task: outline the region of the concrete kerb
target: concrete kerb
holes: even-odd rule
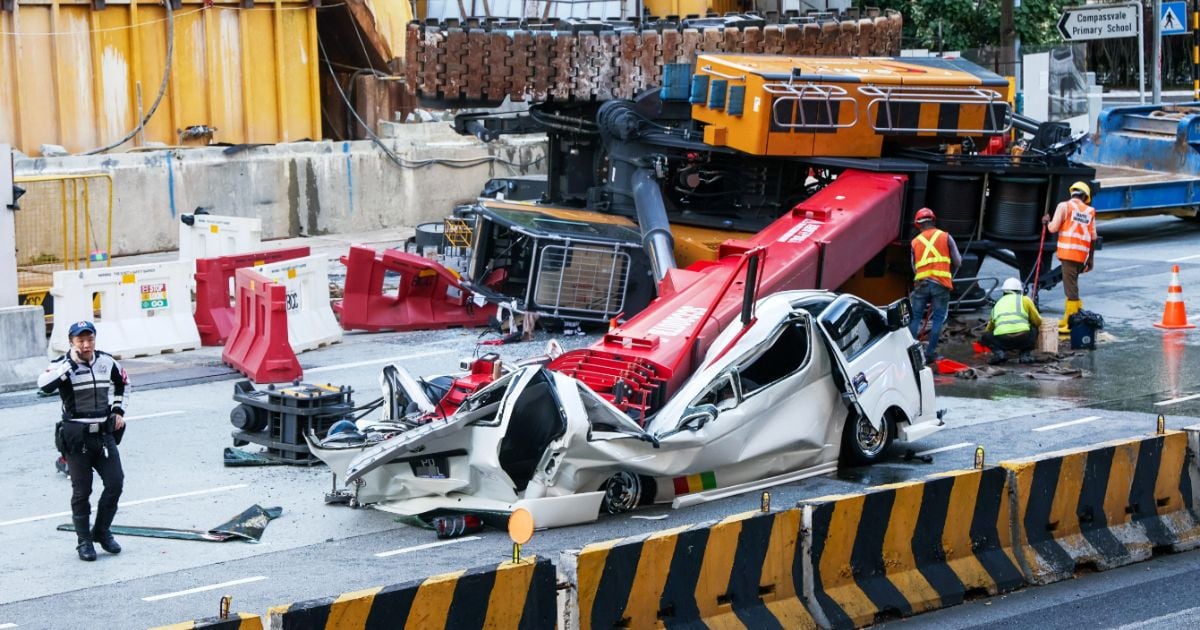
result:
[[[29,388],[35,384],[38,375],[47,365],[43,308],[39,306],[17,306],[0,308],[0,337],[6,341],[0,345],[0,392],[14,391]]]

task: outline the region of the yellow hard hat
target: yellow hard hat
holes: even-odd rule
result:
[[[1078,181],[1069,186],[1069,190],[1071,193],[1080,192],[1085,196],[1085,202],[1090,202],[1091,194],[1090,186],[1086,183],[1082,181]]]

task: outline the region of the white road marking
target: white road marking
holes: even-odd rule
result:
[[[662,514],[658,515],[633,515],[630,517],[631,519],[652,520],[662,520],[668,518],[668,514]]]
[[[164,594],[145,597],[141,598],[143,601],[150,602],[219,589],[237,585],[261,581],[267,579],[266,576],[256,576],[254,577],[246,578],[205,586]]]
[[[364,366],[371,365],[397,362],[406,360],[450,354],[456,351],[448,349],[444,350],[396,356],[388,358],[339,364],[306,369],[304,374],[310,374]]]
[[[373,554],[377,557],[383,558],[442,546],[481,539],[479,536],[469,536],[467,537],[430,543]]]
[[[1032,429],[1035,432],[1039,432],[1057,429],[1090,422],[1100,419],[1102,416],[1089,416],[1080,419],[1064,422],[1043,426]]]
[[[137,420],[168,416],[184,414],[185,412],[181,410],[170,411],[162,412],[131,416],[125,416],[124,420]]]
[[[1133,265],[1135,266],[1119,267],[1115,267],[1100,271],[1103,273],[1125,272],[1139,268],[1145,265]]]
[[[959,443],[924,451],[914,454],[919,457],[929,455],[967,447],[974,446],[974,443],[968,442]]]
[[[1179,262],[1196,259],[1200,259],[1200,254],[1191,255],[1170,259],[1166,262]]]
[[[247,487],[248,484],[237,484],[195,491],[118,503],[120,508],[126,508],[131,506],[167,500],[220,492]],[[0,526],[12,525],[49,519],[70,516],[71,512],[67,511],[0,522]]]
[[[1200,398],[1200,393],[1192,395],[1176,398],[1154,403],[1155,406],[1164,406],[1195,399]]]
[[[1200,617],[1200,607],[1195,607],[1177,611],[1176,612],[1119,626],[1114,630],[1132,630],[1140,628],[1186,627],[1190,624],[1182,623],[1163,623],[1182,617],[1189,617],[1191,621],[1195,621],[1197,617]]]
[[[5,630],[10,628],[14,628],[18,627],[17,624],[13,623],[2,623],[4,624],[0,624],[0,630]]]

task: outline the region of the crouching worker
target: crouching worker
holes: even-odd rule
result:
[[[1007,361],[1007,352],[1018,352],[1020,363],[1033,363],[1033,357],[1031,353],[1036,345],[1041,324],[1040,314],[1030,298],[1023,295],[1022,283],[1016,278],[1009,278],[1002,284],[1003,296],[993,306],[990,319],[980,342],[993,352],[993,357],[989,360],[989,364],[998,364]]]
[[[58,440],[60,449],[65,455],[72,486],[71,505],[79,559],[93,562],[97,557],[93,542],[98,542],[107,553],[120,553],[121,548],[110,531],[123,487],[124,475],[117,447],[125,426],[123,405],[127,379],[119,364],[112,356],[95,349],[96,328],[90,321],[80,321],[69,328],[70,349],[66,355],[54,360],[38,379],[39,388],[46,393],[58,392],[62,401],[62,414]],[[93,470],[98,473],[105,486],[98,503],[94,528],[89,525]]]

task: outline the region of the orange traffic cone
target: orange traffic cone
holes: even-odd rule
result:
[[[1176,264],[1172,269],[1172,274],[1168,290],[1168,297],[1164,309],[1162,322],[1152,324],[1159,329],[1188,329],[1196,327],[1188,322],[1185,306],[1182,296],[1182,289],[1179,278],[1179,268]]]

